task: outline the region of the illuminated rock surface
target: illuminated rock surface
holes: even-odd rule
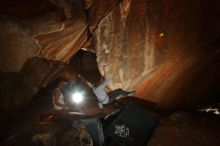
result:
[[[109,65],[106,69],[106,74],[111,80],[110,87],[114,89],[119,87],[124,89],[137,91],[137,96],[143,99],[153,101],[158,103],[159,107],[167,108],[182,107],[190,107],[198,105],[203,102],[212,98],[220,95],[218,88],[219,81],[220,65],[219,39],[220,34],[219,19],[219,11],[218,7],[220,4],[217,0],[211,2],[194,0],[192,1],[184,1],[180,0],[174,1],[169,0],[167,1],[123,0],[120,4],[115,6],[111,12],[107,16],[102,19],[95,32],[95,44],[97,53],[97,60],[101,73],[103,74],[102,64],[108,63]]]
[[[39,90],[41,88],[46,86],[62,72],[60,65],[69,61],[74,54],[81,48],[86,41],[88,33],[85,10],[83,4],[80,0],[75,0],[70,3],[66,2],[61,4],[60,3],[44,0],[35,1],[35,0],[15,0],[9,1],[0,2],[0,32],[1,30],[0,39],[0,69],[1,73],[0,94],[1,108],[9,111],[26,105]]]
[[[17,5],[18,1],[8,2],[3,3],[1,7],[0,28],[2,33],[0,35],[1,52],[0,71],[19,72],[25,62],[29,57],[40,56],[50,60],[57,60],[63,62],[68,61],[82,46],[86,42],[87,38],[87,25],[85,12],[83,4],[80,0],[76,0],[68,7],[62,7],[63,9],[54,5],[48,1],[42,1],[44,0],[36,1],[29,1],[23,0]],[[68,14],[64,15],[63,11],[68,8],[70,10],[68,18],[66,18]]]
[[[47,86],[61,75],[65,69],[64,65],[68,64],[91,81],[97,82],[100,77],[98,70],[110,78],[110,89],[122,88],[126,90],[136,90],[136,96],[147,101],[152,101],[156,103],[158,108],[165,108],[172,109],[187,108],[191,109],[206,104],[216,104],[219,100],[220,92],[219,88],[220,78],[220,2],[216,0],[209,1],[205,0],[194,0],[190,1],[178,0],[95,0],[6,0],[0,2],[0,117],[0,141],[14,132],[28,127],[26,120],[30,120],[29,124],[32,125],[39,121],[40,114],[51,111],[51,95],[52,87]],[[149,146],[192,145],[219,145],[219,117],[196,112],[175,112],[161,118],[160,122],[149,142]],[[100,112],[94,99],[89,99],[84,109],[87,113]],[[39,91],[48,90],[47,96],[38,97]],[[91,52],[80,54],[80,48]],[[102,64],[108,64],[104,72]],[[50,109],[44,109],[50,104]],[[89,54],[96,52],[96,56]],[[95,58],[98,65],[97,69]]]
[[[103,76],[104,73],[102,64],[109,64],[105,69],[106,74],[110,79],[109,87],[113,89],[120,88],[127,90],[136,90],[136,97],[157,103],[159,108],[188,108],[195,107],[216,99],[219,101],[220,89],[219,91],[220,73],[220,23],[219,8],[220,4],[218,0],[214,0],[210,2],[203,0],[184,1],[180,0],[173,1],[169,0],[164,1],[128,0],[108,0],[104,1],[94,0],[37,0],[11,0],[9,1],[0,1],[0,76],[1,80],[0,100],[1,109],[6,109],[6,111],[15,111],[27,104],[37,92],[58,77],[63,70],[62,63],[79,64],[83,65],[89,79],[97,70],[93,68],[94,62],[90,61],[79,60],[73,63],[72,58],[82,47],[96,53],[97,57],[98,68]]]

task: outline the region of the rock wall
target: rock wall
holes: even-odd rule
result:
[[[67,62],[83,45],[87,40],[87,35],[88,33],[86,16],[85,12],[84,5],[80,0],[75,0],[70,3],[64,2],[63,6],[59,3],[53,3],[49,1],[43,1],[41,0],[37,2],[33,0],[29,1],[23,0],[19,2],[15,0],[8,2],[2,2],[0,9],[0,32],[1,30],[0,39],[1,54],[0,61],[0,70],[7,72],[19,72],[26,60],[30,57],[38,56],[43,57],[49,60],[57,60],[63,62]]]
[[[95,41],[97,53],[97,60],[99,67],[103,75],[102,64],[108,63],[110,65],[105,69],[106,73],[111,79],[111,88],[122,88],[130,90],[134,87],[140,77],[151,71],[159,63],[155,63],[155,50],[150,42],[151,41],[148,36],[149,29],[147,25],[147,1],[122,1],[119,5],[115,6],[113,10],[102,20],[95,32]]]
[[[95,44],[97,55],[97,60],[101,73],[104,74],[102,64],[108,63],[109,65],[105,70],[105,74],[110,77],[110,86],[112,89],[121,88],[128,90],[136,90],[139,98],[151,101],[158,103],[159,107],[165,108],[184,107],[190,107],[199,105],[214,98],[219,96],[218,86],[220,79],[218,75],[220,72],[220,56],[219,49],[220,47],[218,43],[220,34],[219,9],[220,3],[216,0],[209,2],[202,0],[184,1],[180,0],[174,1],[169,0],[165,1],[158,0],[154,1],[137,0],[122,0],[119,4],[115,6],[109,14],[101,20],[95,32]]]
[[[24,97],[29,100],[40,87],[45,86],[52,80],[52,76],[60,71],[50,65],[57,61],[67,63],[75,53],[82,47],[89,46],[88,50],[95,50],[97,57],[98,66],[101,74],[106,74],[110,79],[109,87],[113,89],[120,88],[127,90],[136,90],[138,97],[147,100],[158,103],[159,107],[165,107],[169,108],[180,107],[193,107],[219,96],[220,92],[218,88],[220,79],[220,62],[219,39],[220,41],[219,9],[220,3],[216,0],[209,2],[205,0],[198,0],[186,1],[178,0],[174,1],[168,0],[164,1],[160,0],[108,0],[104,1],[92,0],[12,0],[0,2],[0,68],[1,78],[6,82],[2,82],[1,100],[9,100],[16,98],[14,94],[10,93],[10,90],[16,88],[12,85],[8,86],[9,83],[21,81],[27,90],[28,94],[19,95],[20,99]],[[7,96],[3,97],[5,89],[9,92]],[[104,71],[103,64],[109,64]],[[19,88],[19,92],[23,93],[23,88]]]
[[[67,63],[71,58],[83,45],[87,41],[88,29],[86,14],[83,2],[80,0],[60,0],[56,1],[50,0],[13,0],[11,1],[1,1],[0,4],[0,74],[1,81],[0,86],[0,108],[3,112],[7,111],[12,113],[16,111],[20,108],[29,103],[32,98],[39,90],[41,88],[46,86],[62,72],[63,68],[63,63]]]
[[[91,33],[94,33],[94,31],[97,27],[100,21],[118,4],[120,0],[107,0],[103,1],[97,0],[84,0],[85,6],[85,7],[87,11],[88,22]]]
[[[0,80],[1,78],[0,87],[0,108],[1,110],[0,115],[5,114],[3,115],[7,115],[6,113],[10,114],[17,113],[21,108],[29,103],[37,92],[43,87],[45,87],[53,80],[59,76],[64,69],[64,66],[58,62],[53,61],[49,61],[41,57],[32,57],[27,60],[22,69],[20,73],[2,72],[0,72]]]

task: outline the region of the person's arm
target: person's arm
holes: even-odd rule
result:
[[[104,81],[97,87],[100,88],[105,88],[108,83],[109,83],[109,79],[108,78],[104,76],[103,79],[104,77]]]
[[[91,89],[93,87],[92,83],[91,83],[88,81],[83,77],[79,75],[78,76],[82,82],[86,83]]]
[[[93,84],[87,81],[86,84],[91,88],[95,87],[92,85]]]

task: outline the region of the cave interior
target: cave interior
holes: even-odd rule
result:
[[[53,102],[51,96],[59,81],[67,73],[73,75],[79,75],[91,83],[99,83],[103,76],[107,76],[109,80],[107,90],[111,91],[120,88],[126,91],[135,91],[135,96],[118,100],[114,105],[107,105],[101,110],[97,103],[97,99],[89,86],[82,82],[83,89],[89,93],[84,105],[78,109],[82,113],[89,116],[104,114],[109,114],[117,109],[126,106],[130,101],[134,102],[159,121],[153,130],[145,145],[154,146],[182,146],[201,146],[220,146],[220,139],[220,83],[220,0],[209,1],[205,0],[165,0],[46,0],[0,0],[0,7],[0,125],[0,145],[37,145],[53,146],[60,145],[74,145],[69,138],[67,143],[65,139],[69,133],[60,132],[66,128],[55,124],[45,129],[38,125],[42,122],[42,116],[47,115],[53,111]],[[26,139],[31,139],[30,133],[42,133],[43,130],[47,134],[55,136],[56,141],[50,137],[48,141],[39,143],[39,136],[32,137],[32,143]],[[23,131],[29,128],[29,133]],[[51,129],[57,129],[51,133]]]

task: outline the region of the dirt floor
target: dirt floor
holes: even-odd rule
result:
[[[148,143],[149,146],[219,146],[220,144],[220,116],[210,113],[199,112],[187,111],[176,111],[172,113],[170,113],[160,118],[160,122],[156,128],[153,134]]]

